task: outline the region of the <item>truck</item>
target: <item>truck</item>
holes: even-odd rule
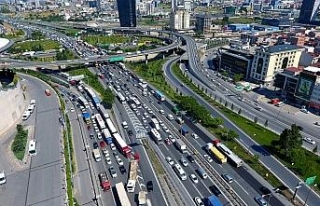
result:
[[[109,191],[111,188],[110,182],[107,176],[106,172],[103,172],[99,174],[100,185],[102,188],[104,192]]]
[[[90,124],[91,121],[90,114],[86,112],[84,113],[83,114],[83,118],[87,124]]]
[[[180,139],[176,139],[175,144],[175,145],[180,152],[182,153],[186,153],[187,152],[187,148],[184,142]]]
[[[207,206],[222,206],[222,204],[218,198],[214,195],[211,195],[213,196],[208,196],[210,197],[206,198],[206,202],[205,202]]]
[[[160,130],[160,127],[159,122],[156,118],[152,118],[151,121],[152,127],[156,129],[156,130]]]
[[[0,185],[2,185],[6,183],[6,175],[4,171],[3,171],[1,172],[0,173]]]
[[[210,154],[211,153],[221,164],[227,163],[227,157],[220,152],[212,143],[207,143],[206,146],[206,148]]]
[[[112,142],[113,144],[112,136],[107,128],[103,130],[102,131],[104,138],[105,141],[109,146]]]
[[[184,136],[188,133],[188,128],[186,126],[182,126],[180,129],[181,134]]]
[[[147,197],[146,199],[147,192],[143,191],[140,191],[138,195],[138,198],[139,206],[145,206],[147,202]]]
[[[93,154],[96,162],[97,160],[97,162],[100,161],[101,161],[101,155],[99,149],[93,149]]]

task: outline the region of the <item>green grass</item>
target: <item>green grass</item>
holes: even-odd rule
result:
[[[146,140],[142,140],[142,142],[145,148],[149,158],[150,158],[153,168],[154,166],[155,171],[157,174],[157,175],[161,176],[165,174],[165,172],[162,165],[159,160],[156,154],[150,146],[148,142]]]
[[[131,38],[120,35],[105,36],[101,34],[97,35],[93,35],[89,34],[91,35],[83,35],[81,39],[86,42],[93,45],[102,44],[121,44],[126,42],[130,42],[130,39]]]
[[[58,49],[60,48],[60,44],[58,42],[51,40],[40,40],[36,41],[30,41],[22,42],[15,44],[11,49],[10,47],[10,51],[17,51],[19,52],[32,51],[35,47],[42,46],[42,47],[44,51],[54,49]]]
[[[17,159],[21,160],[24,158],[26,146],[28,139],[28,130],[25,130],[22,125],[16,125],[17,133],[11,146],[11,150],[12,150],[14,154]]]

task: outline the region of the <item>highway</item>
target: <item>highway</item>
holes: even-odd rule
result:
[[[253,154],[259,155],[259,160],[268,168],[286,185],[293,191],[294,191],[297,183],[302,181],[289,170],[285,167],[277,160],[272,156],[268,155],[268,152],[266,151],[248,136],[238,127],[229,120],[222,114],[215,109],[215,108],[210,105],[202,98],[198,95],[193,92],[192,90],[185,86],[183,88],[179,86],[183,83],[178,80],[171,71],[170,67],[168,66],[165,71],[166,74],[170,82],[174,83],[175,87],[180,88],[180,90],[184,91],[186,95],[189,95],[194,97],[204,106],[212,112],[212,116],[219,116],[223,118],[224,122],[224,126],[235,131],[239,134],[239,141]],[[299,190],[298,196],[304,200],[305,200],[310,190],[306,186],[302,186]],[[309,196],[308,203],[310,205],[315,205],[320,199],[316,193],[311,192]],[[189,73],[196,74],[198,75],[200,72],[193,71],[192,69],[189,69]],[[194,62],[198,61],[195,56],[193,61],[190,61],[191,58],[189,56],[189,62],[195,64]],[[267,154],[262,156],[261,153]],[[192,51],[188,53],[194,54]],[[198,79],[199,83],[201,81]],[[207,89],[210,91],[210,88]],[[203,79],[206,77],[202,77]]]

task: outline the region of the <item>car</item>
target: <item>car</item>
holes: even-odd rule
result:
[[[117,152],[113,152],[113,155],[115,158],[116,159],[120,158],[118,153]]]
[[[147,188],[148,192],[153,191],[153,182],[152,181],[148,181],[147,184]]]
[[[320,122],[315,122],[314,125],[319,126],[320,126]]]
[[[163,130],[167,133],[170,133],[170,131],[168,128],[166,129]]]
[[[98,139],[102,139],[102,136],[100,132],[99,133],[98,131],[97,136]]]
[[[112,164],[111,159],[110,157],[106,157],[106,162],[109,166],[110,165]]]
[[[303,141],[308,142],[306,143],[314,144],[312,145],[316,144],[315,140],[312,139],[308,137],[303,137]]]
[[[273,192],[271,190],[264,186],[263,186],[259,188],[260,190],[263,194],[264,195],[269,195]]]
[[[167,158],[166,156],[166,161],[172,166],[175,164],[172,158],[168,156]]]
[[[171,145],[171,140],[168,138],[167,138],[164,140],[167,145]]]
[[[114,150],[115,152],[116,148],[113,142],[112,144],[111,142],[110,147],[113,152]]]
[[[149,118],[148,112],[147,114],[146,112],[142,115],[146,118]]]
[[[193,133],[191,135],[194,139],[198,139],[199,137],[197,134]]]
[[[263,111],[262,107],[255,107],[255,109],[259,111]]]
[[[163,115],[165,114],[164,110],[159,110],[159,113]]]
[[[190,178],[193,183],[197,184],[199,181],[196,175],[194,174],[190,174],[189,178]]]
[[[221,175],[224,180],[229,183],[232,183],[233,182],[233,178],[229,175],[225,173],[226,174],[223,174]]]
[[[171,141],[171,142],[175,142],[176,141],[174,137],[172,136],[174,135],[169,134],[168,137]]]
[[[163,130],[167,130],[168,128],[168,127],[164,125],[162,126]]]
[[[255,197],[254,200],[261,206],[266,206],[269,204],[267,202],[263,197],[259,196],[257,197]]]
[[[96,142],[93,143],[93,148],[96,149],[98,149],[98,143]]]
[[[309,111],[308,110],[304,108],[305,109],[301,109],[300,111],[306,114],[309,114]]]
[[[101,148],[105,148],[106,146],[106,145],[105,141],[100,141],[100,143],[99,143]]]
[[[194,157],[192,155],[188,155],[187,158],[191,163],[194,163],[195,161]]]
[[[75,112],[75,109],[74,108],[70,108],[70,112]]]
[[[194,198],[194,202],[195,202],[197,206],[204,206],[204,204],[201,199],[200,197],[196,197]]]
[[[104,153],[105,158],[109,157],[110,155],[107,150],[102,150],[104,151],[102,152],[107,151],[107,153]]]
[[[117,160],[117,162],[120,166],[124,164],[122,160],[119,158],[115,159]]]
[[[217,186],[213,185],[209,186],[209,188],[211,191],[212,192],[217,196],[220,196],[222,194],[220,190],[219,190]]]
[[[128,132],[129,137],[130,136],[134,135],[133,134],[133,133],[130,129]]]
[[[204,153],[204,157],[208,162],[212,162],[213,161],[211,157],[209,155],[205,154]]]
[[[165,127],[165,125],[160,119],[159,124],[161,127]]]
[[[113,178],[117,177],[117,173],[113,166],[110,166],[109,169],[109,171],[112,177]]]
[[[89,135],[90,139],[94,139],[94,135],[92,134]]]
[[[119,168],[120,172],[122,175],[126,173],[126,168],[122,165],[120,165]]]
[[[181,157],[180,162],[184,167],[187,167],[188,166],[188,162],[183,158],[182,159]]]

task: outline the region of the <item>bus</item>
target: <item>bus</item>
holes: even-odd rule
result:
[[[115,143],[118,148],[122,153],[122,154],[128,158],[131,156],[131,149],[123,139],[120,135],[119,133],[115,133],[114,132],[113,137],[115,141]]]
[[[160,142],[162,140],[161,135],[155,128],[152,128],[150,132],[152,137],[156,143]]]
[[[117,96],[119,100],[121,103],[125,102],[125,98],[122,94],[121,92],[117,92]]]
[[[106,109],[102,106],[100,106],[99,109],[100,113],[104,119],[105,121],[110,118],[110,117]]]
[[[82,106],[86,107],[84,108],[89,108],[89,106],[88,102],[83,96],[79,96],[78,99],[79,103],[83,105]]]
[[[128,197],[123,184],[124,183],[120,182],[116,184],[115,183],[115,187],[118,198],[118,202],[120,203],[120,206],[131,206],[131,204]]]
[[[106,119],[106,121],[108,128],[111,133],[112,134],[117,133],[117,130],[114,125],[110,118]]]
[[[151,126],[157,130],[161,130],[160,129],[159,121],[155,118],[152,118],[151,121]]]
[[[128,181],[126,186],[127,192],[133,193],[135,190],[135,186],[137,178],[138,161],[139,160],[132,160],[130,163],[130,168],[129,166],[130,171],[129,172],[129,176]]]
[[[237,167],[238,167],[242,166],[243,162],[242,159],[241,159],[235,154],[226,146],[220,142],[218,142],[217,144],[216,142],[216,147],[225,155],[227,156],[229,163],[235,165]]]
[[[173,168],[174,170],[181,180],[187,180],[187,176],[185,172],[181,166],[177,163],[173,166]]]
[[[154,94],[155,97],[160,101],[165,101],[165,97],[160,91],[156,91]]]
[[[212,146],[209,150],[216,159],[219,160],[220,163],[223,164],[227,162],[227,158],[214,146]]]
[[[30,156],[35,156],[37,154],[36,149],[36,140],[30,140],[29,145],[29,147],[28,151]]]
[[[105,129],[106,127],[105,121],[103,119],[100,114],[96,114],[95,117],[98,125],[101,130]]]

